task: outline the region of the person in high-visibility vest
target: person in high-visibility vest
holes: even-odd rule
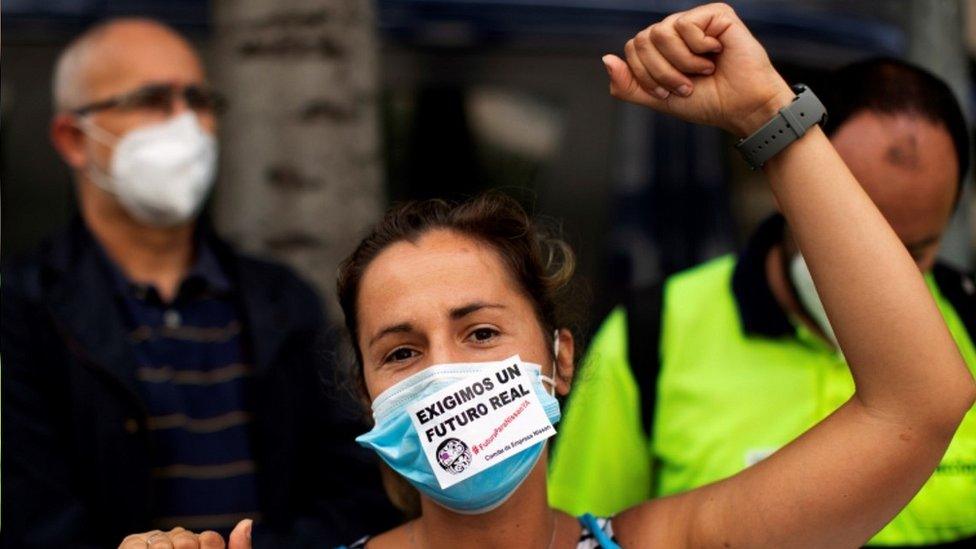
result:
[[[607,317],[594,338],[564,415],[550,468],[549,497],[554,506],[572,513],[584,510],[608,516],[644,500],[685,491],[731,476],[768,456],[841,406],[854,393],[854,384],[803,260],[782,217],[776,214],[759,227],[740,254],[720,257],[639,290]],[[970,370],[976,372],[976,286],[971,277],[935,260],[940,241],[960,197],[969,161],[969,141],[962,112],[946,83],[916,67],[887,58],[853,64],[834,73],[825,102],[830,116],[827,129],[834,146],[915,259],[955,341]],[[882,546],[920,546],[976,542],[976,409],[967,415],[937,470],[908,506],[870,542]]]

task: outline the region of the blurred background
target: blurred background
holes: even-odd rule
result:
[[[69,219],[74,209],[69,173],[46,140],[51,108],[50,74],[59,49],[86,27],[109,16],[140,15],[162,19],[190,37],[204,53],[214,85],[230,100],[221,121],[221,175],[208,207],[220,232],[247,250],[287,261],[318,286],[336,318],[333,295],[335,267],[389,203],[436,196],[459,197],[494,188],[513,194],[535,213],[557,221],[580,255],[580,273],[592,293],[587,320],[598,321],[629,285],[651,281],[737,247],[757,223],[775,208],[762,180],[733,152],[731,138],[714,129],[695,127],[611,100],[600,55],[621,50],[625,41],[648,24],[696,2],[647,0],[6,0],[2,8],[3,72],[0,94],[0,253],[6,256],[29,248]],[[973,56],[976,51],[976,0],[774,1],[731,1],[790,81],[815,85],[827,70],[867,56],[886,55],[915,61],[949,81],[970,117],[974,111]],[[941,252],[944,260],[971,271],[976,257],[976,203],[971,183]]]

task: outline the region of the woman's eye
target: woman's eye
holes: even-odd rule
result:
[[[388,355],[387,356],[384,362],[399,361],[404,361],[416,356],[416,352],[412,349],[403,347],[395,350]]]
[[[476,342],[486,342],[498,336],[500,334],[497,330],[490,328],[478,328],[469,334],[469,339],[470,339]]]

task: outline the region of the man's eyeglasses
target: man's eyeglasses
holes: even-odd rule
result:
[[[191,110],[207,113],[219,113],[225,107],[225,100],[216,92],[205,87],[193,85],[185,86],[178,86],[170,84],[150,84],[129,92],[121,94],[77,108],[71,111],[74,115],[81,116],[94,112],[113,108],[128,111],[134,111],[138,110],[158,112],[164,114],[172,114],[175,99],[180,96]]]

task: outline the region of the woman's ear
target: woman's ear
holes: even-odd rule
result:
[[[558,351],[556,355],[556,370],[555,374],[556,390],[560,396],[565,396],[569,393],[574,373],[574,338],[572,332],[568,329],[562,328],[557,331],[556,339],[558,347]]]

